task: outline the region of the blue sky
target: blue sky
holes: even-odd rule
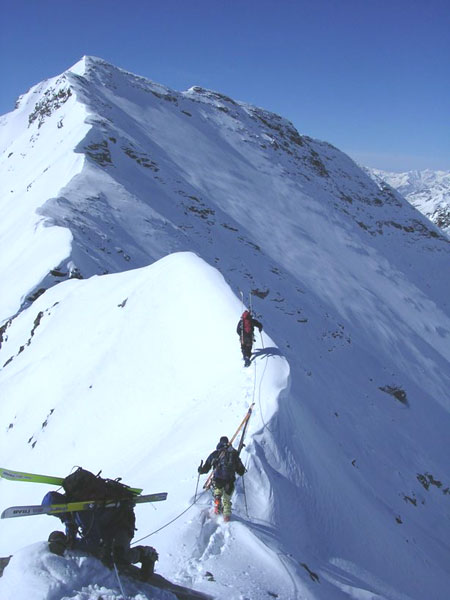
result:
[[[98,56],[116,65],[180,91],[197,84],[273,111],[291,120],[301,133],[330,142],[364,165],[394,171],[417,169],[450,169],[450,0],[94,0],[0,0],[1,19],[0,24],[0,115],[12,110],[17,97],[39,81],[61,73],[85,55]]]

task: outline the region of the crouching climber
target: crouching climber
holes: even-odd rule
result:
[[[242,476],[245,472],[245,468],[240,458],[238,453],[229,442],[228,437],[222,436],[216,448],[208,457],[205,463],[202,462],[198,468],[198,474],[207,474],[213,467],[212,488],[214,499],[214,510],[215,514],[219,514],[223,513],[224,520],[229,522],[232,510],[232,503],[231,498],[234,491],[234,485],[236,474]]]
[[[55,531],[50,534],[48,541],[50,551],[56,554],[63,555],[66,549],[73,549],[87,552],[97,557],[108,567],[115,565],[120,569],[141,562],[140,577],[145,580],[152,576],[158,555],[154,548],[145,546],[129,547],[135,531],[135,519],[133,498],[135,494],[130,488],[116,481],[103,479],[79,467],[75,472],[64,479],[63,486],[65,493],[48,492],[42,501],[42,505],[66,504],[72,502],[91,500],[111,501],[117,500],[113,506],[105,507],[98,503],[90,509],[76,512],[56,513],[52,515],[59,518],[65,526],[65,532]]]

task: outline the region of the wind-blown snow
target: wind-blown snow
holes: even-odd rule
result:
[[[199,87],[179,93],[86,56],[74,69],[35,88],[21,99],[18,110],[0,119],[3,143],[0,162],[5,190],[22,184],[20,204],[0,204],[1,220],[16,212],[6,234],[20,237],[20,224],[44,220],[36,235],[29,232],[11,250],[0,236],[5,262],[1,280],[8,282],[1,311],[0,385],[2,389],[0,451],[6,468],[65,476],[75,464],[153,491],[169,491],[166,503],[137,506],[138,539],[181,517],[142,542],[154,545],[161,554],[157,569],[165,576],[223,599],[304,598],[332,600],[344,598],[445,599],[449,585],[448,457],[450,390],[449,240],[387,184],[373,180],[333,146],[298,134],[288,120]],[[235,519],[226,525],[209,517],[210,497],[205,494],[183,514],[194,500],[198,464],[215,446],[220,436],[233,434],[253,398],[256,404],[243,457],[249,469],[235,496]],[[8,554],[46,537],[59,521],[45,516],[1,521],[1,553]],[[243,369],[235,327],[242,309],[238,291],[242,289],[265,325],[251,368]],[[38,503],[49,487],[0,481],[3,505]],[[34,194],[47,172],[39,166],[49,148],[62,149],[50,194]],[[49,252],[39,250],[45,232],[61,237]],[[22,163],[37,177],[28,193]],[[20,145],[9,157],[14,132]],[[8,585],[8,566],[0,583]],[[41,115],[28,126],[29,115]]]

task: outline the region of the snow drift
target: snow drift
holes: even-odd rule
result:
[[[65,557],[59,557],[49,552],[47,544],[41,542],[28,547],[17,552],[10,562],[3,578],[0,582],[0,588],[2,595],[2,600],[13,600],[19,598],[54,600],[65,598],[69,600],[96,600],[103,599],[114,600],[122,597],[118,582],[114,574],[103,566],[100,561],[91,557],[73,552],[66,553]],[[176,596],[171,593],[123,576],[122,586],[129,600],[176,600]]]

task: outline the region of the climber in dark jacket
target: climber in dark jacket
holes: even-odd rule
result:
[[[206,462],[198,467],[198,473],[203,474],[207,473],[213,468],[212,488],[214,497],[214,510],[215,514],[219,514],[223,512],[224,520],[229,522],[232,510],[232,506],[231,497],[234,491],[235,474],[242,476],[245,472],[245,468],[239,456],[239,454],[232,446],[226,436],[222,436],[215,450],[207,458]]]
[[[237,326],[237,334],[239,335],[241,344],[241,349],[246,367],[250,365],[250,361],[254,339],[254,328],[257,327],[261,333],[263,328],[262,324],[252,316],[250,311],[245,310],[241,316]]]
[[[140,576],[144,581],[154,573],[154,564],[158,558],[156,550],[149,546],[136,546],[131,549],[130,544],[135,532],[135,519],[133,503],[129,500],[118,501],[116,506],[110,507],[104,507],[100,505],[92,509],[75,512],[57,513],[53,515],[59,518],[65,526],[65,533],[61,531],[53,531],[48,538],[49,550],[54,553],[62,556],[66,549],[73,549],[87,552],[102,560],[109,568],[115,564],[120,567],[141,562]],[[71,493],[48,492],[44,497],[41,504],[45,506],[57,504],[66,504],[80,499],[75,488]],[[77,470],[83,472],[96,477],[82,469]],[[94,498],[84,497],[89,500]]]

